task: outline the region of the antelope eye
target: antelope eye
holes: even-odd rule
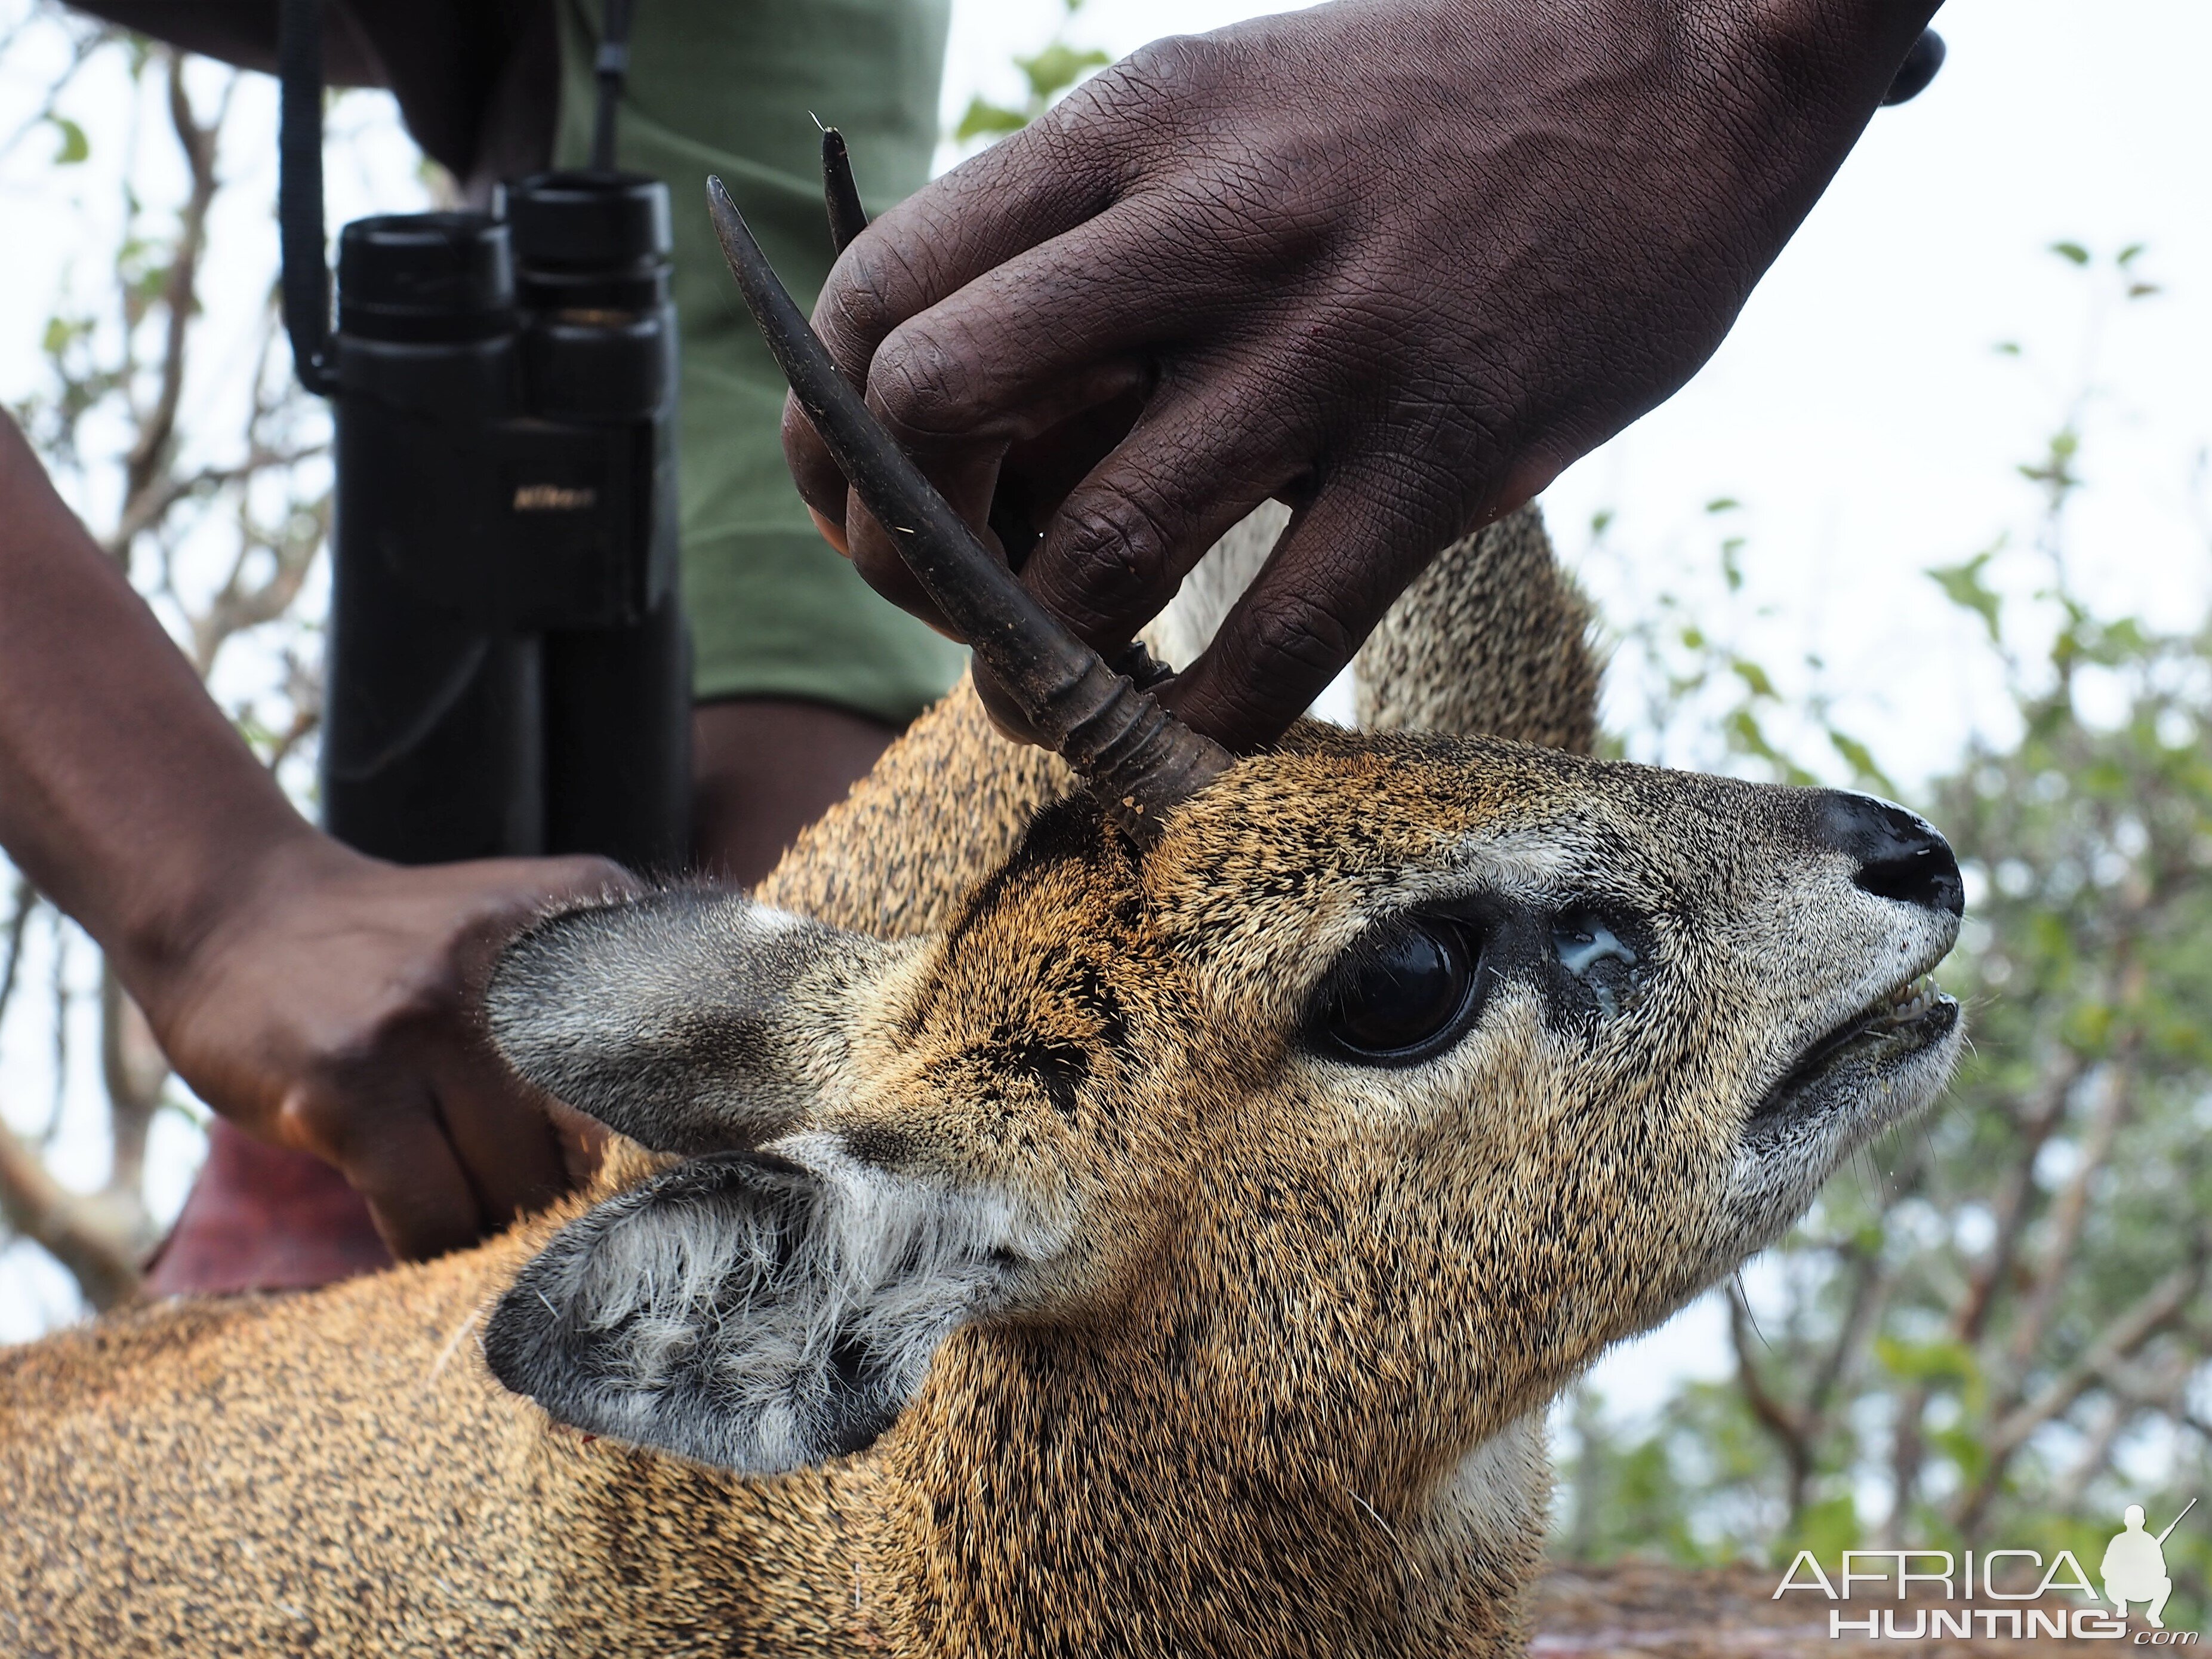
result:
[[[1465,1031],[1474,1012],[1478,951],[1465,925],[1445,918],[1417,918],[1398,923],[1366,945],[1327,997],[1320,1025],[1327,1041],[1346,1057],[1370,1063],[1408,1064],[1439,1053]]]

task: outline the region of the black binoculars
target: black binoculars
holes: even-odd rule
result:
[[[349,845],[403,862],[586,849],[649,868],[683,861],[688,787],[689,662],[678,591],[675,418],[677,331],[669,283],[668,193],[659,181],[614,173],[543,173],[507,187],[502,214],[431,213],[356,221],[339,235],[337,328],[326,361],[334,391],[337,506],[323,784],[326,825]]]
[[[283,0],[280,182],[286,319],[302,383],[332,399],[335,434],[333,566],[321,757],[323,820],[333,836],[365,852],[405,864],[567,852],[595,852],[641,870],[680,868],[689,852],[690,658],[679,589],[676,451],[678,351],[665,185],[612,167],[614,104],[623,70],[627,4],[611,6],[592,167],[540,173],[507,186],[491,213],[439,212],[362,219],[340,232],[335,332],[331,329],[321,202],[320,0]]]

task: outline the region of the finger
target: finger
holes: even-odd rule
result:
[[[1164,346],[1252,325],[1250,298],[1230,295],[1233,274],[1221,231],[1151,197],[1139,195],[989,270],[899,324],[878,345],[866,370],[868,401],[896,440],[910,450],[990,439],[1014,441],[1037,434],[1081,410],[1143,382],[1145,363]]]
[[[951,639],[960,636],[908,567],[896,541],[876,521],[854,491],[849,495],[847,520],[850,557],[857,572],[878,592]],[[953,456],[939,455],[930,470],[937,490],[992,551],[1000,552],[987,525],[989,506],[994,489],[1002,449],[997,447]]]
[[[1011,447],[1079,423],[1090,411],[1144,395],[1152,378],[1149,362],[1133,353],[1160,329],[1158,310],[1139,303],[1134,289],[1113,283],[1067,315],[1060,299],[1068,287],[1048,276],[1029,283],[1021,279],[1032,261],[1024,259],[979,283],[895,332],[878,352],[868,376],[868,404],[884,429],[979,534],[988,527],[1002,460]],[[847,541],[857,569],[880,593],[936,622],[888,536],[854,491],[845,501]],[[995,320],[978,310],[977,288],[1006,294]]]
[[[442,1055],[434,1075],[434,1093],[446,1133],[486,1221],[491,1227],[502,1227],[520,1215],[543,1209],[569,1188],[560,1139],[549,1115],[546,1097],[515,1078],[494,1054],[470,1048]]]
[[[809,511],[818,533],[842,556],[849,558],[850,554],[848,537],[843,525],[810,507]]]
[[[1157,390],[1152,384],[1089,408],[1036,438],[1011,444],[1004,459],[992,506],[992,525],[1012,560],[1018,548],[1022,564],[1041,543],[1043,527],[1070,492],[1130,434]]]
[[[855,386],[863,386],[877,346],[894,328],[1005,261],[1089,218],[1110,202],[1114,178],[1091,145],[1064,131],[1065,122],[1055,117],[1035,123],[927,185],[872,224],[834,266],[813,313],[813,325],[841,369]],[[842,501],[845,483],[833,459],[808,426],[787,414],[784,431],[787,458],[804,499],[833,518]]]
[[[1458,532],[1452,520],[1462,489],[1407,464],[1376,459],[1353,465],[1326,482],[1311,502],[1296,515],[1258,578],[1225,617],[1210,647],[1163,693],[1167,702],[1190,726],[1237,751],[1248,751],[1277,738],[1346,665],[1401,591]]]
[[[430,868],[421,872],[426,880],[441,875],[467,893],[476,911],[458,945],[455,960],[465,990],[465,1002],[451,1010],[438,1010],[441,1024],[447,1012],[465,1017],[478,1003],[501,951],[519,933],[549,913],[571,905],[610,902],[643,893],[647,884],[619,864],[600,856],[572,855],[482,860]]]
[[[585,1188],[597,1176],[611,1139],[611,1131],[596,1121],[549,1097],[547,1105],[548,1115],[559,1145],[570,1191]]]
[[[281,1109],[280,1128],[286,1143],[318,1154],[336,1165],[367,1203],[379,1233],[397,1260],[428,1260],[475,1243],[486,1231],[485,1218],[426,1090],[417,1081],[376,1089],[326,1079],[295,1089]]]
[[[878,343],[896,326],[1032,247],[1048,241],[1108,210],[1120,183],[1112,160],[1057,111],[933,180],[874,222],[836,264],[817,301],[812,319],[834,359],[858,384]]]
[[[995,483],[986,489],[983,477],[950,485],[954,504],[988,500],[988,513],[973,526],[987,545],[993,545],[1018,570],[1041,541],[1042,527],[1071,489],[1125,438],[1143,411],[1151,376],[1145,373],[1141,383],[1114,393],[1122,377],[1117,374],[1097,386],[1101,398],[1035,437],[1013,441],[995,465]],[[861,504],[854,496],[848,501],[853,531],[841,547],[877,592],[949,635],[949,625]],[[989,452],[978,451],[970,459],[988,465]]]
[[[418,1028],[412,1040],[432,1079],[434,1103],[455,1159],[488,1223],[495,1226],[544,1206],[574,1185],[571,1154],[551,1114],[556,1102],[514,1073],[490,1043],[479,1018],[483,991],[501,950],[522,929],[550,908],[575,901],[603,902],[642,892],[644,884],[617,864],[595,856],[510,861],[506,870],[515,880],[511,899],[491,907],[471,930],[460,962],[465,1002],[458,1018],[433,1020]]]
[[[868,404],[890,436],[952,500],[957,471],[976,472],[1011,445],[1029,442],[1092,410],[1148,389],[1156,349],[1181,334],[1209,332],[1208,318],[1225,289],[1206,251],[1223,246],[1221,238],[1164,222],[1158,206],[1141,198],[1127,202],[993,269],[896,327],[878,347],[866,373]],[[848,502],[847,531],[856,548],[872,538]],[[873,562],[861,555],[864,574]]]
[[[999,460],[1006,451],[1147,389],[1152,348],[1182,331],[1202,329],[1226,289],[1204,252],[1228,245],[1200,226],[1178,234],[1151,203],[1132,199],[1005,262],[897,327],[878,347],[866,373],[868,404],[888,433],[980,532],[988,521]],[[941,629],[942,620],[908,574],[890,538],[872,520],[855,495],[831,499],[843,477],[834,467],[811,472],[798,472],[811,509],[826,520],[842,506],[847,548],[863,577],[887,597]],[[787,445],[805,422],[795,400],[786,400]],[[1164,242],[1177,250],[1173,258],[1158,252]]]
[[[1118,647],[1167,605],[1191,569],[1221,536],[1297,477],[1309,449],[1288,410],[1295,403],[1249,374],[1216,371],[1197,384],[1164,392],[1125,439],[1066,495],[1045,526],[1043,539],[1024,568],[1024,584],[1083,640],[1101,650]]]
[[[980,407],[973,426],[933,432],[896,410],[894,400],[871,394],[870,404],[884,428],[914,460],[938,490],[980,532],[996,529],[993,515],[1003,461],[1014,443],[1031,444],[1048,431],[1083,432],[1088,415],[1142,396],[1152,378],[1148,365],[1132,360],[1070,367],[1033,401],[992,413]],[[846,526],[852,555],[863,574],[876,582],[879,574],[896,583],[885,560],[896,564],[896,544],[877,526],[856,492],[848,497]]]

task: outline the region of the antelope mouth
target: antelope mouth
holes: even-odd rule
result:
[[[1954,1034],[1959,1023],[1959,1004],[1923,972],[1899,984],[1814,1042],[1759,1103],[1747,1125],[1747,1135],[1769,1135],[1839,1110],[1873,1107],[1883,1119],[1901,1115],[1922,1104],[1942,1079],[1940,1072],[1919,1088],[1912,1086],[1926,1060]]]

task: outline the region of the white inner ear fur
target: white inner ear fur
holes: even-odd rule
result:
[[[509,1294],[497,1318],[549,1333],[550,1353],[526,1330],[518,1346],[534,1348],[501,1375],[568,1423],[748,1474],[777,1474],[861,1448],[886,1429],[921,1385],[936,1347],[954,1328],[1004,1302],[1023,1263],[1050,1252],[1058,1242],[1006,1199],[884,1171],[853,1160],[835,1134],[804,1133],[763,1149],[800,1171],[721,1182],[706,1164],[684,1166],[577,1224],[592,1236],[588,1245],[564,1250],[560,1237]]]
[[[881,1169],[854,1159],[836,1132],[811,1131],[781,1139],[765,1149],[806,1169],[821,1181],[823,1195],[808,1243],[807,1273],[823,1286],[818,1299],[800,1299],[793,1307],[801,1326],[792,1338],[807,1353],[819,1352],[831,1341],[859,1342],[910,1395],[919,1387],[938,1344],[955,1327],[1004,1303],[1018,1269],[1056,1254],[1065,1244],[1066,1229],[1047,1225],[1024,1202],[989,1188],[959,1187]]]

